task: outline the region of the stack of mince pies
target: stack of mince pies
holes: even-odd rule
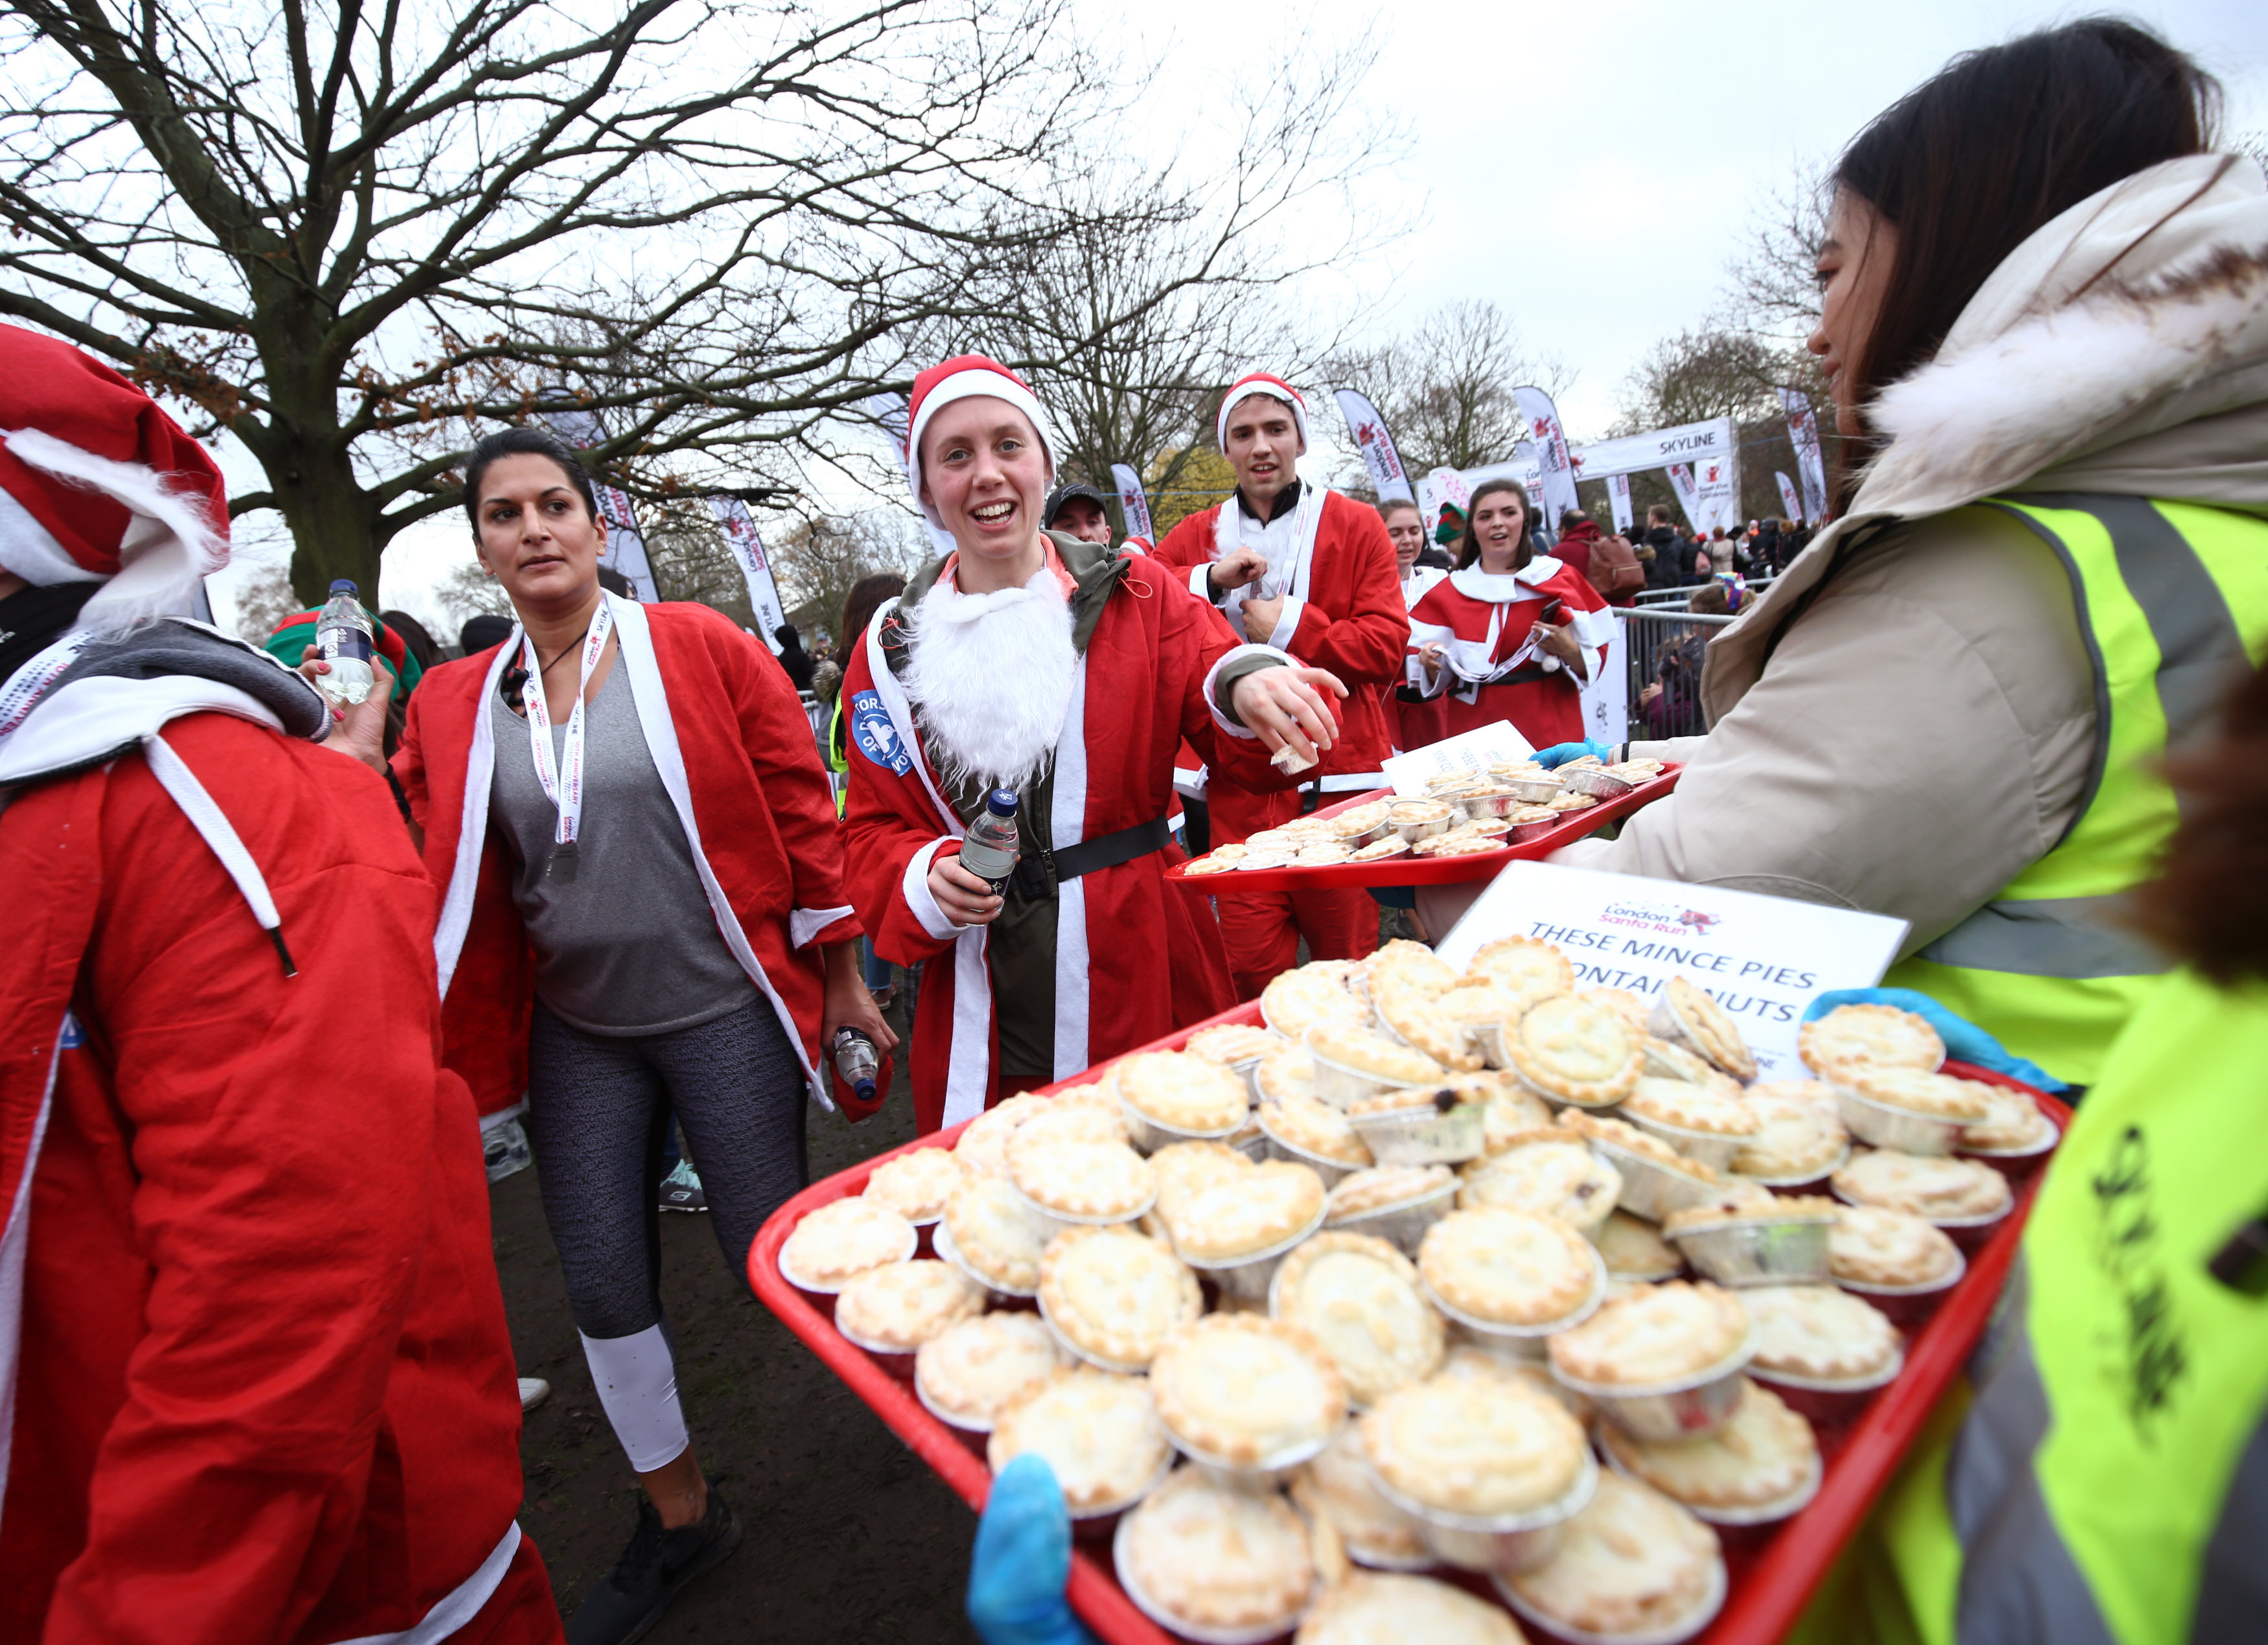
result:
[[[1054,1468],[1081,1535],[1107,1536],[1129,1598],[1186,1640],[1504,1643],[1522,1637],[1505,1610],[1562,1639],[1675,1644],[1705,1629],[1727,1594],[1719,1531],[1784,1521],[1820,1489],[1820,1426],[1848,1422],[1904,1369],[1905,1340],[1966,1272],[1962,1245],[2008,1212],[2007,1164],[2053,1144],[2054,1123],[2014,1093],[1942,1075],[1943,1046],[1918,1017],[1848,1007],[1805,1027],[1801,1054],[1813,1078],[1763,1083],[1736,1023],[1700,987],[1677,977],[1652,999],[1580,985],[1568,957],[1545,943],[1513,937],[1484,946],[1462,972],[1415,943],[1283,973],[1263,993],[1262,1024],[1203,1029],[1179,1051],[1131,1054],[1049,1097],[1011,1097],[962,1129],[954,1148],[909,1149],[877,1166],[864,1193],[809,1213],[781,1249],[782,1273],[833,1305],[839,1330],[911,1384],[923,1404],[998,1467],[1029,1450]]]
[[[1370,800],[1327,815],[1315,814],[1222,845],[1187,863],[1183,872],[1194,876],[1231,875],[1240,870],[1336,866],[1397,858],[1418,859],[1491,853],[1540,838],[1563,824],[1568,813],[1590,808],[1659,778],[1665,768],[1659,760],[1641,760],[1608,765],[1589,757],[1552,771],[1531,762],[1480,764],[1439,774],[1429,781],[1423,795]]]

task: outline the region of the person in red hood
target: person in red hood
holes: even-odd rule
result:
[[[213,462],[143,391],[63,342],[0,327],[0,1640],[70,1641],[550,1642],[562,1634],[541,1558],[519,1528],[519,1397],[494,1264],[475,1110],[463,1081],[440,1069],[431,890],[379,776],[313,745],[332,720],[320,695],[273,657],[210,626],[171,616],[229,556],[222,482]]]
[[[1600,528],[1587,514],[1577,510],[1567,510],[1561,514],[1558,540],[1550,552],[1564,565],[1572,568],[1577,576],[1590,581],[1592,549],[1602,539]]]

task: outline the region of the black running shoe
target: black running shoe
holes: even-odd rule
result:
[[[708,1211],[703,1186],[688,1162],[681,1160],[661,1180],[659,1205],[660,1210],[693,1213]]]
[[[674,1596],[689,1583],[723,1561],[739,1546],[743,1528],[712,1482],[703,1520],[675,1530],[664,1530],[651,1502],[640,1499],[638,1524],[630,1544],[613,1571],[579,1606],[565,1631],[569,1645],[627,1645],[644,1637],[662,1617]]]

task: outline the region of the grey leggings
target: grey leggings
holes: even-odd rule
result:
[[[765,1217],[806,1185],[805,1075],[770,1002],[760,997],[725,1017],[674,1032],[638,1037],[600,1036],[576,1029],[536,1003],[530,1038],[528,1131],[546,1212],[577,1326],[586,1338],[622,1339],[661,1324],[658,1194],[664,1138],[673,1109],[702,1182],[715,1233],[735,1280],[745,1287],[747,1254]]]

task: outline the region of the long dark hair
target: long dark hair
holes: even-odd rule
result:
[[[1517,497],[1522,509],[1522,526],[1513,561],[1514,570],[1527,566],[1535,553],[1533,532],[1535,514],[1529,496],[1521,482],[1506,477],[1486,481],[1473,489],[1466,509],[1466,523],[1458,544],[1454,565],[1460,570],[1478,562],[1480,549],[1472,523],[1484,496],[1507,492]]]
[[[1831,184],[1865,202],[1897,230],[1881,310],[1859,357],[1846,366],[1861,401],[1926,363],[1986,279],[2033,233],[2073,206],[2146,167],[2207,149],[2220,106],[2219,83],[2154,33],[2129,22],[2099,17],[2026,35],[2006,44],[1965,54],[1874,119],[1844,151]]]
[[[876,573],[859,579],[848,592],[842,612],[836,655],[847,665],[851,648],[870,624],[875,610],[886,600],[903,592],[907,579],[896,573]]]
[[[479,508],[482,481],[488,469],[498,459],[513,455],[534,455],[546,458],[560,467],[582,499],[589,516],[595,520],[600,515],[590,474],[578,458],[556,435],[534,426],[517,426],[482,437],[473,449],[466,466],[462,504],[476,541],[479,537]]]

